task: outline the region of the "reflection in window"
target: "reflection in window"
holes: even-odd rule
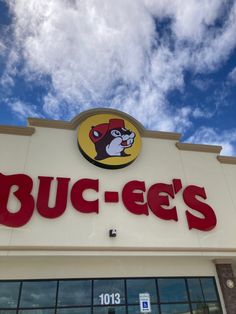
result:
[[[220,307],[218,303],[207,303],[207,304],[209,311],[207,314],[209,313],[210,314],[220,314],[222,313]]]
[[[185,281],[184,279],[159,279],[158,281],[160,298],[160,302],[181,302],[188,301],[186,288]]]
[[[189,291],[191,301],[193,301],[200,302],[204,300],[202,292],[201,283],[200,285],[200,280],[197,278],[189,278],[191,279],[187,279]]]
[[[0,310],[0,314],[16,314],[17,313],[16,310]]]
[[[142,293],[149,293],[150,295],[151,302],[156,303],[157,301],[157,297],[156,284],[154,279],[129,279],[131,280],[127,280],[127,296],[128,300],[127,301],[128,304],[139,304],[139,294]]]
[[[164,304],[166,305],[161,305],[161,313],[164,314],[191,314],[190,309],[188,304]]]
[[[128,314],[138,314],[142,313],[140,311],[140,306],[138,305],[134,305],[132,306],[128,306]],[[156,305],[151,305],[151,313],[154,314],[159,314],[158,306]]]
[[[69,281],[60,281],[59,283],[58,300],[58,306],[73,306],[86,305],[90,305],[91,303],[92,288],[91,281],[89,280],[71,280],[73,281],[67,280]]]
[[[209,314],[209,313],[207,305],[203,302],[197,302],[199,303],[192,304],[192,306],[193,314]]]
[[[32,309],[30,310],[19,310],[19,312],[17,313],[22,314],[54,314],[55,312],[55,310],[53,309]]]
[[[114,279],[115,280],[108,279],[105,280],[94,280],[94,297],[93,301],[95,305],[115,305],[124,304],[125,302],[125,297],[124,280],[120,280]]]
[[[0,282],[0,307],[3,308],[15,308],[17,307],[18,299],[19,294],[20,282]]]
[[[216,301],[217,299],[216,289],[215,286],[214,282],[212,278],[200,278],[202,286],[204,296],[206,301]]]
[[[31,282],[23,282],[22,289],[20,304],[20,307],[27,307],[31,308],[36,307],[55,307],[56,291],[57,282],[55,281],[33,281]],[[39,312],[35,312],[35,314],[41,313]],[[31,312],[26,312],[30,314],[31,314]],[[32,312],[32,314],[34,314],[34,312]]]
[[[86,307],[84,308],[69,308],[61,309],[57,309],[57,314],[91,314],[91,307]]]
[[[126,307],[124,306],[111,306],[107,307],[103,306],[104,307],[94,307],[93,310],[93,314],[126,314]]]

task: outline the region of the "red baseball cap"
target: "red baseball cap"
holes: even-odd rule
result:
[[[89,136],[93,143],[97,143],[99,141],[106,135],[108,131],[113,130],[111,129],[125,128],[124,120],[122,119],[111,119],[110,118],[109,123],[105,123],[99,124],[91,128],[90,133],[89,131]]]

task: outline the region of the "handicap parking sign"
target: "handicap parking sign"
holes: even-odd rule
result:
[[[145,301],[144,300],[142,305],[144,309],[147,309],[148,307],[148,302]]]
[[[151,312],[150,295],[149,293],[141,293],[139,294],[140,308],[140,312],[143,313],[149,313]]]

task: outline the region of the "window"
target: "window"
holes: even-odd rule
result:
[[[127,300],[128,304],[139,304],[139,294],[142,293],[149,293],[150,295],[151,303],[157,303],[157,295],[156,284],[155,279],[128,279],[126,280],[127,286]]]
[[[92,290],[92,281],[90,280],[66,280],[64,281],[60,281],[59,284],[58,297],[57,306],[82,306],[89,305],[91,304]]]
[[[201,286],[200,279],[198,278],[190,278],[192,279],[187,279],[188,286],[189,288],[190,300],[194,302],[198,302],[200,303],[204,301],[202,288]]]
[[[132,306],[134,305],[129,305],[128,308],[128,314],[140,314],[140,306],[138,305]],[[158,305],[154,304],[151,304],[151,311],[152,311],[151,313],[159,314],[159,309]]]
[[[161,313],[164,314],[189,314],[191,313],[190,310],[189,304],[165,304],[161,305]]]
[[[172,279],[158,279],[158,284],[160,296],[160,302],[184,302],[188,301],[187,291],[185,281],[184,279],[178,279],[174,278]]]
[[[94,284],[93,303],[95,305],[120,305],[125,303],[125,289],[124,280],[116,279],[108,279],[110,280],[104,279],[106,280],[94,280]]]
[[[108,307],[106,306],[102,307],[94,307],[93,310],[93,314],[122,314],[126,313],[126,307],[124,306],[115,306],[117,307],[111,306]]]
[[[148,294],[150,298],[151,314],[222,314],[222,311],[216,286],[215,281],[213,277],[173,277],[171,278],[125,278],[103,279],[74,279],[52,280],[34,280],[12,281],[0,281],[0,314],[140,314],[140,295]]]
[[[11,308],[16,308],[17,306],[19,294],[20,284],[20,282],[6,282],[2,281],[1,283],[0,281],[0,308],[10,309]],[[13,313],[11,312],[7,311],[10,313]]]
[[[27,282],[23,282],[22,287],[20,302],[20,307],[23,308],[54,307],[55,307],[56,297],[56,288],[57,282],[55,281],[31,281]],[[33,310],[31,314],[34,314]]]

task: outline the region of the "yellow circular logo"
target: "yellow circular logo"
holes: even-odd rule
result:
[[[131,122],[115,114],[98,114],[87,118],[81,124],[78,131],[78,145],[80,150],[84,157],[92,163],[103,168],[114,169],[125,167],[133,162],[137,157],[141,148],[141,138],[138,130]]]

